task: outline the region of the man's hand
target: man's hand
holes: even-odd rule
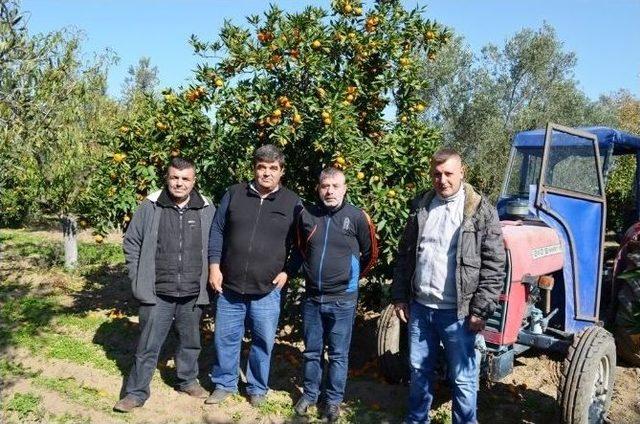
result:
[[[286,284],[288,277],[286,273],[287,272],[280,272],[275,278],[272,283],[276,285],[277,289],[282,289],[282,287]]]
[[[469,315],[468,324],[470,332],[471,331],[476,333],[483,330],[485,326],[485,320],[474,315]]]
[[[405,323],[407,323],[409,318],[409,308],[407,303],[396,303],[395,305],[394,303],[394,308],[396,315],[399,319]]]
[[[220,264],[209,264],[209,275],[208,279],[209,283],[213,290],[219,293],[222,293],[222,287],[223,277],[220,268]]]

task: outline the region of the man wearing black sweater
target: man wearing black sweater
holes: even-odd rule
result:
[[[335,168],[327,168],[320,174],[318,187],[319,203],[303,210],[297,221],[297,241],[298,253],[304,258],[305,296],[303,303],[304,333],[304,393],[295,406],[296,414],[305,415],[309,406],[316,404],[319,396],[322,373],[322,359],[325,342],[328,347],[329,365],[327,378],[324,390],[326,403],[323,413],[330,423],[337,421],[340,413],[339,407],[343,399],[347,375],[349,347],[357,303],[359,279],[373,266],[377,257],[377,244],[374,228],[367,214],[362,210],[345,202],[346,184],[343,172]]]
[[[293,222],[301,207],[300,199],[296,194],[279,184],[284,171],[284,154],[273,145],[265,145],[256,150],[253,157],[254,171],[254,181],[238,184],[230,187],[223,197],[211,228],[209,240],[209,283],[219,295],[217,301],[214,340],[216,354],[210,377],[216,388],[204,403],[219,404],[231,394],[238,391],[238,371],[241,345],[246,325],[252,334],[246,375],[247,379],[246,391],[253,406],[258,406],[264,402],[267,391],[271,356],[280,310],[280,292],[287,280],[288,260],[293,238]]]

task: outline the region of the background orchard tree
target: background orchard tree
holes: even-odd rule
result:
[[[457,38],[443,49],[437,60],[425,63],[423,77],[432,83],[426,93],[430,106],[424,117],[434,122],[442,131],[445,143],[461,151],[469,166],[468,177],[479,189],[495,198],[498,194],[508,158],[510,142],[516,132],[545,126],[550,121],[570,126],[612,124],[610,116],[599,102],[591,101],[579,88],[573,74],[577,59],[575,53],[566,51],[552,26],[546,24],[538,29],[523,29],[507,40],[504,46],[486,45],[479,56],[474,56],[463,38]]]
[[[204,88],[190,88],[179,93],[169,89],[160,95],[144,86],[137,86],[127,97],[127,110],[121,115],[114,136],[100,139],[103,148],[99,167],[89,180],[88,194],[83,200],[83,217],[94,229],[96,241],[101,242],[105,233],[114,228],[125,229],[139,203],[150,193],[163,185],[165,168],[172,157],[180,155],[191,158],[200,164],[205,154],[210,154],[211,138],[211,121],[204,111],[201,98],[205,96]]]
[[[4,50],[0,54],[2,62],[0,81],[0,94],[3,106],[0,110],[0,117],[6,124],[2,138],[2,195],[3,222],[15,224],[42,214],[54,214],[60,218],[65,239],[65,266],[73,268],[77,264],[76,223],[77,208],[87,186],[83,182],[95,167],[95,154],[100,148],[97,142],[113,125],[111,119],[116,111],[115,103],[106,97],[106,74],[111,58],[103,55],[87,65],[80,60],[80,38],[78,34],[62,30],[46,34],[29,36],[16,4],[3,2],[0,9],[0,45]]]
[[[377,226],[381,243],[381,262],[376,275],[388,277],[392,258],[407,212],[408,201],[428,185],[428,160],[438,143],[440,134],[418,117],[427,106],[421,95],[428,88],[420,70],[420,58],[424,56],[433,61],[450,36],[449,31],[432,21],[424,18],[422,9],[406,10],[399,1],[377,1],[369,8],[364,8],[361,1],[342,0],[332,2],[330,11],[311,6],[298,13],[285,13],[274,5],[263,14],[247,17],[248,27],[226,22],[217,41],[207,42],[193,37],[192,44],[205,61],[197,70],[197,79],[207,93],[201,101],[214,112],[214,146],[202,160],[204,184],[218,199],[228,185],[250,177],[250,157],[254,149],[267,142],[282,146],[287,157],[286,184],[309,201],[315,200],[314,189],[319,172],[324,166],[333,165],[343,169],[347,175],[351,200],[369,212]]]
[[[635,220],[634,208],[629,206],[634,204],[636,194],[634,189],[635,181],[636,159],[635,155],[624,155],[613,158],[611,169],[607,178],[606,192],[607,198],[607,227],[614,230],[619,234],[623,233]],[[616,128],[636,134],[640,134],[640,100],[625,89],[607,96],[602,96],[599,101],[600,107],[610,112],[611,116],[609,119]]]

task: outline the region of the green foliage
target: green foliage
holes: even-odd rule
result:
[[[624,155],[626,156],[615,157],[612,164],[611,171],[608,177],[606,186],[607,208],[607,229],[615,231],[618,234],[623,234],[635,221],[637,212],[635,205],[634,189],[635,181],[636,159],[634,155]]]
[[[210,121],[199,106],[180,98],[169,89],[163,96],[161,100],[152,95],[144,94],[135,97],[130,104],[129,115],[121,122],[116,135],[111,138],[103,139],[105,155],[100,159],[100,165],[90,183],[90,195],[83,199],[82,214],[98,234],[103,234],[113,227],[125,228],[138,204],[150,193],[156,190],[164,184],[164,175],[166,167],[172,157],[182,155],[196,160],[203,155],[210,143]]]
[[[612,170],[609,175],[606,188],[607,200],[607,227],[621,234],[636,220],[638,212],[635,207],[636,198],[635,181],[636,158],[630,154],[615,159],[612,165]],[[612,113],[612,120],[617,128],[636,134],[640,134],[640,100],[627,91],[622,90],[610,96],[603,96],[599,101],[601,105]]]
[[[41,407],[41,397],[30,393],[15,393],[6,403],[4,407],[5,410],[15,412],[19,418],[23,420],[32,417],[36,418],[42,416]]]
[[[419,57],[425,55],[433,58],[450,37],[449,32],[434,22],[423,18],[422,9],[406,11],[399,1],[377,2],[366,11],[359,1],[334,1],[329,11],[311,6],[298,13],[286,14],[274,5],[263,14],[248,17],[249,28],[226,22],[217,41],[207,42],[194,38],[191,44],[206,61],[198,67],[197,78],[203,90],[206,94],[192,97],[215,112],[213,153],[202,156],[203,183],[218,199],[227,186],[251,176],[250,156],[257,147],[268,142],[282,147],[287,157],[285,185],[300,193],[307,201],[315,201],[316,178],[322,168],[332,165],[343,169],[348,177],[350,200],[368,212],[378,227],[382,255],[378,275],[389,275],[391,261],[404,220],[409,199],[428,186],[427,170],[429,157],[439,143],[439,133],[417,117],[426,106],[421,94],[428,86],[421,76]]]
[[[391,263],[400,232],[406,218],[408,201],[429,185],[427,173],[429,157],[439,143],[440,134],[418,117],[426,106],[421,94],[428,87],[420,71],[420,55],[433,59],[450,37],[449,31],[432,21],[423,18],[423,9],[405,10],[399,1],[378,2],[366,11],[359,1],[334,1],[329,11],[311,6],[298,13],[286,14],[274,5],[261,16],[248,16],[248,28],[226,22],[217,41],[206,42],[193,37],[191,44],[204,61],[196,71],[196,84],[183,91],[165,90],[160,101],[152,95],[139,95],[132,104],[130,116],[122,122],[116,136],[108,141],[99,171],[91,184],[92,195],[85,201],[83,214],[100,234],[112,226],[126,226],[139,202],[151,191],[163,185],[164,168],[171,157],[179,154],[194,159],[198,167],[198,181],[203,191],[218,200],[228,186],[251,177],[251,154],[260,145],[272,143],[282,147],[287,157],[285,184],[309,201],[314,201],[316,178],[322,168],[331,165],[344,169],[348,179],[350,200],[368,211],[378,228],[382,254],[377,276],[389,276]]]
[[[82,62],[79,35],[65,30],[31,36],[22,20],[17,19],[20,15],[17,5],[11,2],[3,2],[0,12],[0,47],[11,46],[10,50],[0,56],[0,66],[10,71],[0,73],[0,92],[2,96],[0,114],[3,130],[0,134],[0,186],[3,192],[0,205],[3,211],[1,224],[16,224],[44,213],[64,215],[74,212],[87,186],[81,183],[92,171],[95,166],[96,151],[101,147],[95,142],[114,126],[109,122],[116,109],[115,103],[106,97],[106,68],[114,58],[104,55],[88,65]]]
[[[424,77],[433,83],[428,93],[430,107],[426,116],[434,120],[442,130],[446,144],[453,146],[461,152],[468,166],[467,179],[481,191],[495,198],[500,189],[512,137],[518,131],[544,127],[548,121],[570,126],[611,124],[611,117],[602,104],[590,101],[579,88],[572,74],[576,64],[575,53],[567,52],[551,26],[545,24],[538,30],[524,29],[507,40],[504,46],[488,45],[483,48],[480,57],[474,57],[462,38],[457,38],[444,49],[438,59],[424,66]]]

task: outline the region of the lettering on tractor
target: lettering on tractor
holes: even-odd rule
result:
[[[605,179],[615,156],[631,154],[640,159],[640,137],[607,127],[570,128],[549,123],[546,128],[518,133],[513,140],[509,163],[497,207],[501,221],[507,259],[505,280],[498,306],[482,334],[485,346],[479,343],[478,354],[482,356],[481,376],[493,381],[500,380],[512,372],[515,357],[532,347],[559,352],[565,356],[558,392],[558,403],[562,423],[603,423],[613,392],[617,354],[634,366],[640,366],[640,229],[640,221],[632,225],[621,240],[619,249],[611,254],[604,249],[606,217]],[[378,326],[378,353],[381,372],[389,382],[407,381],[408,373],[406,326],[397,319],[391,305],[382,312]],[[635,193],[640,193],[640,160],[636,160]],[[634,212],[634,220],[639,221],[640,202],[636,195],[635,204],[629,206]]]

